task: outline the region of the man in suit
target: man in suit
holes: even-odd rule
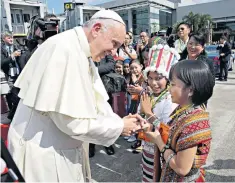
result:
[[[230,45],[226,40],[228,39],[224,36],[223,35],[220,39],[220,44],[217,48],[218,51],[219,49],[220,55],[219,59],[220,61],[220,71],[219,80],[222,81],[223,81],[223,71],[224,73],[224,81],[227,81],[228,71],[228,64],[231,54],[231,49]]]
[[[1,52],[1,69],[4,73],[7,81],[10,86],[10,90],[6,97],[9,109],[10,109],[8,116],[9,119],[12,120],[16,110],[19,101],[19,97],[17,96],[19,91],[19,89],[13,86],[20,73],[19,59],[21,55],[21,51],[14,45],[13,36],[12,32],[8,31],[6,31],[2,33]]]

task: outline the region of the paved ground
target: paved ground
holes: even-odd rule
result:
[[[213,96],[209,102],[209,108],[211,119],[211,123],[213,135],[213,141],[210,154],[207,163],[206,167],[207,175],[207,181],[214,182],[235,182],[235,132],[234,134],[235,126],[235,72],[230,72],[228,82],[216,82],[215,90]],[[132,154],[131,149],[129,148],[131,144],[126,142],[123,138],[119,138],[116,142],[115,146],[116,154],[112,156],[106,155],[103,147],[99,146],[96,147],[96,153],[95,157],[91,158],[91,164],[92,176],[95,181],[100,182],[137,182],[141,181],[141,170],[140,166],[141,160],[141,154]],[[6,121],[6,115],[2,115],[1,121]]]
[[[235,132],[234,134],[235,128],[235,72],[230,72],[228,82],[216,82],[216,84],[213,96],[210,100],[208,110],[210,111],[212,131],[213,138],[212,145],[209,157],[207,162],[206,169],[207,172],[206,177],[207,181],[212,182],[235,182]],[[123,138],[119,138],[115,145],[116,154],[114,156],[110,156],[106,155],[103,147],[99,146],[96,147],[97,152],[94,158],[90,158],[91,162],[92,176],[95,181],[100,182],[137,182],[141,181],[141,170],[140,166],[141,160],[141,154],[132,154],[129,148],[131,144],[126,142]]]

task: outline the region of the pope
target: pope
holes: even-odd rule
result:
[[[45,41],[34,53],[28,62],[15,84],[20,90],[19,96],[21,100],[20,101],[9,131],[8,139],[10,152],[26,182],[80,182],[91,181],[91,177],[88,154],[88,144],[91,143],[108,146],[114,143],[118,137],[122,134],[126,136],[141,128],[140,124],[145,122],[139,115],[130,115],[122,119],[113,112],[107,101],[108,97],[102,82],[94,65],[93,60],[99,60],[114,49],[118,48],[122,45],[125,38],[125,24],[120,16],[116,13],[110,10],[101,10],[92,16],[92,18],[81,27],[77,27],[54,36]]]

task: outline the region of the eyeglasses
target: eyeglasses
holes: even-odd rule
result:
[[[180,31],[181,30],[182,31],[186,29],[182,27],[177,30]]]

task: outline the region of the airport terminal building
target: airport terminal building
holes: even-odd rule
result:
[[[160,30],[166,29],[168,27],[173,25],[176,21],[176,10],[179,0],[143,0],[115,0],[117,1],[112,1],[107,3],[96,5],[104,8],[111,9],[115,11],[122,17],[125,22],[127,26],[127,30],[132,31],[135,35],[139,35],[141,31],[145,31],[149,33],[156,32]]]

